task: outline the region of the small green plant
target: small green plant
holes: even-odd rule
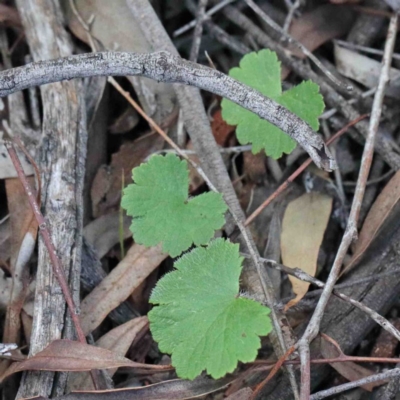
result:
[[[197,246],[207,244],[213,236],[215,231],[224,225],[224,217],[227,207],[220,194],[212,192],[206,193],[188,200],[189,180],[189,173],[186,161],[182,161],[172,153],[164,157],[160,155],[151,157],[150,161],[134,169],[132,173],[134,184],[127,187],[124,192],[121,205],[126,210],[128,215],[133,217],[132,224],[130,228],[137,243],[147,246],[152,246],[162,243],[163,250],[171,256],[176,257],[190,247],[193,243]]]
[[[238,362],[251,362],[256,358],[260,343],[260,337],[269,334],[272,328],[268,309],[255,301],[239,296],[239,283],[242,259],[239,255],[238,246],[223,239],[211,240],[215,232],[224,225],[224,214],[227,208],[220,194],[210,192],[188,199],[189,173],[186,161],[181,160],[175,155],[170,154],[166,156],[152,156],[148,162],[132,170],[133,183],[124,190],[122,206],[133,219],[130,227],[136,242],[148,246],[161,244],[164,251],[174,258],[193,245],[198,246],[177,260],[174,265],[175,269],[159,280],[149,301],[155,306],[149,313],[150,329],[161,350],[172,355],[172,363],[181,378],[193,379],[204,370],[216,379],[234,370]],[[231,70],[230,75],[256,89],[289,109],[308,122],[314,129],[318,129],[318,118],[324,107],[317,85],[311,82],[304,82],[294,88],[283,93],[281,89],[280,68],[276,55],[268,50],[263,50],[258,53],[250,53],[243,58],[239,67]],[[273,125],[235,104],[224,99],[222,103],[223,116],[228,123],[238,125],[236,132],[241,143],[252,143],[254,153],[264,148],[267,154],[275,158],[294,150],[295,144],[293,140]]]
[[[240,62],[240,67],[236,67],[230,70],[229,75],[253,88],[282,105],[310,124],[313,129],[317,130],[319,126],[318,118],[324,109],[323,97],[319,93],[319,86],[311,81],[306,81],[293,88],[282,93],[281,74],[280,64],[275,53],[265,49],[258,52],[253,52],[245,55]],[[256,153],[264,149],[267,155],[276,159],[281,157],[283,153],[289,154],[296,146],[296,142],[281,130],[267,121],[262,119],[255,114],[224,98],[221,103],[222,109],[222,116],[229,125],[237,125],[236,132],[240,144],[252,143],[252,152]]]
[[[207,248],[198,247],[181,257],[174,265],[176,269],[158,281],[150,300],[155,306],[149,313],[150,327],[154,338],[159,344],[161,350],[172,355],[172,362],[179,377],[193,379],[205,369],[213,378],[218,378],[233,370],[239,361],[248,362],[255,360],[260,344],[259,336],[268,334],[271,329],[269,309],[252,300],[239,297],[239,282],[242,259],[239,255],[238,246],[222,239],[210,240],[216,230],[224,225],[224,214],[227,209],[221,195],[211,192],[188,199],[189,171],[186,162],[174,155],[163,156],[157,155],[132,171],[134,183],[125,188],[121,204],[133,218],[131,229],[136,242],[148,246],[162,244],[163,250],[174,257],[188,249],[193,243],[198,246],[208,244]]]
[[[148,316],[151,324],[151,329],[154,339],[158,342],[161,351],[172,354],[172,362],[179,377],[193,379],[205,369],[214,378],[219,378],[234,370],[238,361],[249,362],[256,358],[260,342],[259,335],[267,335],[272,329],[268,315],[269,309],[252,300],[239,297],[239,281],[242,259],[239,255],[239,246],[222,239],[214,239],[207,247],[197,248],[180,258],[174,265],[176,270],[166,275],[159,281],[150,298],[150,302],[159,305],[151,310]]]

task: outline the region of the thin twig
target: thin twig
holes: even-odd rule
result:
[[[229,4],[237,0],[223,0],[207,11],[204,16],[204,20],[209,18],[224,7]],[[196,27],[196,19],[195,19],[178,29],[173,33],[173,37],[175,37],[179,36],[192,28]]]
[[[365,313],[373,320],[384,329],[391,334],[398,340],[400,341],[400,331],[396,328],[385,318],[367,306],[358,301],[353,299],[346,295],[334,289],[333,294],[339,298],[351,304]],[[316,286],[320,288],[325,288],[326,284],[314,277],[308,274],[302,270],[298,268],[292,268],[268,259],[260,258],[260,260],[267,265],[284,272],[295,277],[300,280],[307,282]],[[249,257],[248,255],[244,255],[245,257]]]
[[[364,149],[358,182],[351,209],[348,223],[327,281],[325,287],[310,321],[304,334],[298,343],[301,362],[301,400],[309,400],[310,396],[310,352],[309,345],[312,340],[317,336],[324,311],[336,282],[339,276],[340,270],[349,247],[353,241],[357,234],[357,223],[367,180],[373,157],[375,139],[379,124],[386,85],[389,80],[389,75],[397,28],[398,17],[396,13],[391,19],[388,31],[378,88],[374,99],[370,122],[368,135]]]
[[[310,400],[318,400],[343,392],[355,388],[363,386],[366,384],[387,380],[391,378],[400,376],[400,368],[396,368],[391,370],[381,373],[373,375],[367,377],[334,387],[326,390],[321,391],[315,394],[311,395]]]
[[[199,0],[198,10],[197,11],[196,24],[193,35],[192,47],[191,48],[189,60],[193,62],[197,62],[202,36],[203,30],[203,24],[205,15],[205,11],[207,6],[208,0]]]
[[[219,152],[223,154],[240,154],[244,152],[247,152],[252,150],[252,145],[244,145],[240,146],[224,147],[219,148]],[[175,153],[177,153],[177,151],[173,149],[161,149],[151,154],[149,157],[154,154]],[[181,152],[187,155],[191,155],[196,154],[196,150],[181,149]]]
[[[297,48],[315,64],[321,72],[325,74],[333,83],[343,89],[348,91],[352,91],[353,87],[341,81],[332,74],[304,45],[295,39],[291,36],[282,28],[270,17],[252,0],[244,0],[249,7],[255,12],[273,29],[281,35],[283,39]]]
[[[178,154],[192,165],[203,179],[212,191],[218,192],[215,187],[204,172],[201,167],[190,158],[187,151],[181,149],[165,132],[152,118],[148,116],[135,100],[131,97],[130,93],[126,91],[116,82],[114,78],[110,77],[109,76],[108,80],[114,87],[129,103],[149,124],[174,150]]]
[[[310,155],[318,167],[328,170],[334,169],[336,165],[324,143],[320,135],[316,134],[306,122],[282,106],[253,89],[220,72],[204,66],[184,60],[165,51],[150,54],[134,53],[103,52],[84,54],[54,60],[37,62],[5,71],[0,73],[0,97],[31,87],[69,79],[93,76],[115,76],[138,75],[165,82],[182,83],[200,88],[226,98],[257,114],[284,131],[300,144]]]
[[[283,192],[289,185],[292,182],[310,165],[312,161],[311,159],[307,159],[298,169],[273,192],[245,221],[245,226],[248,226],[263,210],[265,208]],[[346,132],[348,129],[356,124],[360,121],[368,117],[368,115],[366,114],[350,122],[329,139],[326,143],[327,146],[333,142]]]
[[[365,46],[359,45],[354,43],[341,40],[334,40],[334,42],[343,47],[353,50],[358,50],[365,53],[383,56],[384,52],[384,51],[377,49]],[[394,53],[392,57],[393,59],[400,60],[400,54],[396,53]]]
[[[285,362],[290,355],[295,351],[295,347],[293,345],[292,347],[288,349],[286,353],[277,361],[272,369],[268,375],[262,382],[258,384],[253,393],[251,397],[251,400],[253,400],[257,398],[263,388],[276,374],[281,367]]]
[[[284,32],[288,32],[293,18],[296,11],[300,6],[300,0],[295,0],[293,4],[289,7],[287,16],[286,17],[284,24],[283,29]]]

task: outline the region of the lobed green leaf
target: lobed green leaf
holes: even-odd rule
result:
[[[230,70],[229,75],[238,80],[250,86],[285,107],[310,124],[313,129],[317,130],[319,126],[318,118],[324,109],[323,97],[319,93],[319,86],[311,81],[307,81],[283,93],[281,86],[281,68],[275,52],[265,49],[258,52],[253,52],[245,55],[240,62],[240,68],[236,67]],[[277,159],[284,153],[289,154],[296,146],[296,142],[281,130],[267,121],[262,119],[255,114],[224,98],[221,103],[223,119],[229,124],[237,126],[236,131],[238,139],[241,144],[252,143],[252,152],[256,153],[264,149],[267,155]]]
[[[193,379],[205,369],[215,380],[236,369],[238,361],[250,362],[255,359],[261,343],[259,336],[267,335],[272,329],[271,322],[268,316],[270,310],[255,301],[239,297],[239,281],[242,259],[239,255],[239,246],[222,239],[215,239],[206,248],[196,248],[178,260],[174,265],[176,270],[163,277],[158,283],[152,294],[150,302],[159,305],[152,309],[148,315],[153,336],[158,343],[161,351],[172,354],[172,363],[181,378]]]
[[[164,251],[173,257],[177,256],[194,244],[198,246],[208,243],[213,236],[215,231],[224,225],[224,214],[227,208],[220,194],[212,192],[202,194],[188,200],[189,174],[186,161],[181,160],[171,153],[166,156],[158,155],[151,157],[149,161],[134,169],[132,175],[134,183],[128,186],[124,191],[121,204],[129,216],[133,217],[131,228],[135,242],[147,246],[154,246],[161,243]]]

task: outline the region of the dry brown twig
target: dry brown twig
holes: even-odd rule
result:
[[[374,99],[369,128],[369,132],[364,149],[360,171],[356,189],[347,226],[340,245],[333,265],[319,301],[304,334],[298,343],[298,347],[301,361],[301,392],[300,396],[301,400],[309,400],[311,387],[310,380],[310,352],[309,345],[312,340],[317,336],[324,311],[336,282],[339,276],[341,267],[344,259],[350,246],[357,234],[357,223],[368,176],[372,161],[375,139],[379,124],[381,114],[385,88],[389,79],[389,74],[397,29],[398,17],[396,13],[391,19],[388,31],[385,47],[385,51],[382,63],[382,71],[380,77],[377,91]]]

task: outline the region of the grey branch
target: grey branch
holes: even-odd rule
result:
[[[218,71],[189,61],[184,60],[167,52],[160,52],[147,54],[137,53],[111,52],[99,52],[79,55],[53,60],[36,62],[20,67],[0,72],[0,97],[35,86],[77,78],[96,76],[118,76],[141,75],[159,81],[174,83],[180,83],[195,86],[226,98],[257,114],[262,118],[270,122],[292,137],[307,151],[317,166],[326,170],[331,170],[335,168],[335,163],[329,151],[325,146],[320,135],[316,134],[308,124],[282,106],[253,89]]]

